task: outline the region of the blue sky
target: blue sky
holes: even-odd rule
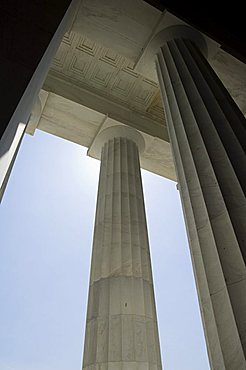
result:
[[[100,163],[86,156],[87,149],[37,130],[34,137],[26,135],[19,153],[0,208],[0,229],[1,237],[0,260],[0,370],[81,370],[91,252],[99,168]],[[187,241],[179,196],[175,183],[142,170],[143,181],[155,290],[163,366],[164,370],[210,370],[208,362]]]

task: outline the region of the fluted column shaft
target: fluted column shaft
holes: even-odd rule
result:
[[[101,165],[94,235],[86,330],[83,366],[83,370],[161,370],[161,363],[151,266],[142,187],[137,144],[131,140],[121,137],[116,137],[106,142],[103,147],[101,157]]]
[[[190,39],[173,37],[164,42],[158,54],[157,68],[164,104],[183,206],[201,309],[211,366],[212,370],[245,370],[246,340],[246,270],[245,266],[246,254],[246,201],[245,196],[246,174],[246,159],[244,147],[246,143],[245,120],[242,114],[196,45]]]

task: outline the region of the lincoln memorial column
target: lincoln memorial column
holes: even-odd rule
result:
[[[1,202],[5,189],[28,123],[33,106],[38,97],[39,92],[43,85],[53,59],[58,49],[64,35],[71,25],[74,15],[78,8],[79,0],[55,0],[57,1],[43,3],[42,1],[32,2],[27,1],[23,7],[26,10],[21,11],[13,6],[13,1],[1,2],[1,14],[4,14],[1,20],[1,35],[5,41],[1,43],[0,64],[0,92],[1,96],[0,119],[1,124],[0,129],[0,202]],[[33,45],[30,45],[29,36],[32,40]]]
[[[161,362],[154,294],[145,212],[138,151],[144,148],[144,141],[141,134],[132,129],[122,126],[116,126],[103,130],[97,137],[97,144],[101,151],[101,165],[94,235],[90,281],[83,365],[83,370],[162,370]]]
[[[194,270],[211,367],[214,370],[246,370],[246,270],[245,266],[246,256],[246,201],[245,197],[246,175],[246,158],[245,154],[246,136],[245,119],[240,111],[203,55],[206,48],[203,38],[189,27],[177,26],[162,31],[154,41],[161,43],[157,56],[157,72],[162,93],[172,149],[175,163],[189,240]]]

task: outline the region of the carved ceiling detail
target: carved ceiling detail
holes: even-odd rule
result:
[[[165,124],[164,114],[161,101],[159,87],[157,83],[137,73],[133,69],[133,62],[118,54],[113,50],[102,46],[94,41],[73,32],[66,33],[51,66],[50,73],[73,84],[83,87],[101,96],[125,106],[142,114],[162,124]]]

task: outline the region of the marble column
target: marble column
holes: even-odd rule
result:
[[[53,17],[53,21],[49,20],[48,31],[42,26],[44,21],[41,15],[39,25],[34,18],[30,24],[30,15],[33,9],[35,16],[38,8],[43,9],[42,2],[38,2],[35,7],[26,5],[25,9],[28,13],[16,11],[12,20],[12,3],[5,2],[7,12],[6,16],[3,20],[3,28],[8,37],[2,47],[0,58],[1,90],[1,96],[3,100],[0,109],[1,128],[4,133],[0,132],[0,202],[1,202],[7,183],[26,129],[27,124],[34,104],[43,85],[53,59],[58,49],[64,35],[71,25],[72,20],[78,8],[79,0],[68,0],[61,2],[59,10],[57,7],[57,16]],[[33,56],[34,59],[30,58],[29,62],[23,62],[18,53],[15,56],[15,48],[9,47],[7,40],[16,45],[23,43],[23,50],[21,49],[24,54],[28,44],[23,41],[23,32],[20,32],[20,24],[28,24],[30,34],[37,32],[37,40]],[[54,9],[56,4],[47,3],[47,12],[50,12],[49,6]],[[13,20],[17,22],[17,27],[12,27]],[[4,24],[9,19],[12,21],[8,24]]]
[[[91,269],[83,364],[83,370],[162,370],[161,362],[151,265],[148,239],[138,151],[145,145],[141,134],[132,129],[120,126],[116,126],[103,131],[97,138],[98,146],[102,148],[101,155],[101,164],[95,225]]]
[[[183,207],[201,310],[211,367],[214,370],[246,370],[246,270],[245,266],[246,256],[246,201],[245,196],[246,174],[246,158],[245,154],[246,136],[245,118],[204,57],[206,46],[203,38],[192,29],[185,26],[177,26],[165,30],[156,38],[162,43],[157,54],[157,69],[164,105]]]

